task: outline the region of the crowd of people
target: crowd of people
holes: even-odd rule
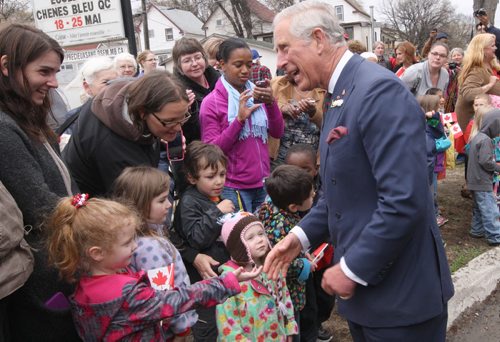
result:
[[[439,226],[446,224],[437,201],[438,180],[444,172],[451,141],[466,163],[464,193],[475,201],[469,235],[500,246],[500,216],[497,200],[500,166],[500,80],[497,45],[500,31],[490,24],[484,10],[474,13],[482,26],[465,50],[447,47],[447,34],[433,30],[419,57],[412,42],[400,42],[390,57],[383,42],[373,43],[373,52],[367,52],[360,42],[348,41],[331,5],[303,1],[280,12],[272,22],[280,75],[274,76],[242,38],[211,38],[202,45],[195,38],[180,38],[173,47],[173,74],[158,68],[158,57],[151,51],[88,59],[70,86],[81,89],[81,105],[66,113],[55,129],[49,122],[55,111],[51,93],[59,87],[56,75],[65,57],[62,47],[45,33],[26,25],[12,24],[0,28],[0,184],[1,235],[12,239],[0,245],[0,270],[11,282],[0,282],[0,341],[154,340],[185,341],[191,334],[196,341],[311,341],[332,339],[322,326],[335,306],[347,320],[354,341],[446,341],[447,303],[454,292]],[[456,120],[465,136],[456,140],[451,130]],[[444,120],[445,113],[456,112],[456,119]]]

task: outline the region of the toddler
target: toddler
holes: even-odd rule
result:
[[[219,332],[218,341],[283,341],[287,340],[287,336],[297,334],[297,326],[293,312],[293,307],[285,281],[281,277],[275,282],[269,279],[265,273],[261,273],[259,277],[251,281],[247,281],[241,284],[242,293],[217,306],[217,325]],[[246,212],[237,212],[239,213],[226,215],[222,229],[221,236],[231,256],[231,260],[222,265],[220,269],[223,275],[229,272],[233,272],[241,266],[245,269],[252,270],[254,266],[261,267],[264,263],[265,257],[271,248],[262,224],[254,215]]]
[[[492,139],[500,136],[500,110],[495,109],[484,115],[479,132],[474,136],[470,142],[469,155],[467,166],[467,188],[471,192],[474,203],[470,235],[475,238],[486,238],[490,246],[496,246],[500,245],[500,215],[495,196],[492,188],[493,174],[500,171],[500,165],[496,162],[494,153],[495,147]]]
[[[191,282],[216,276],[213,268],[229,260],[229,255],[224,245],[220,239],[221,224],[218,219],[223,215],[234,211],[234,204],[229,200],[220,198],[226,177],[226,168],[227,160],[223,152],[218,146],[195,141],[188,145],[184,162],[185,174],[190,185],[182,195],[174,215],[174,227],[183,245],[182,253]],[[215,308],[201,308],[197,310],[199,321],[193,328],[193,334],[197,340],[211,341],[216,339],[217,333],[215,319]]]
[[[134,271],[146,271],[150,282],[154,284],[153,279],[159,274],[166,276],[165,284],[159,285],[155,289],[169,289],[173,287],[183,288],[191,284],[184,264],[178,251],[167,238],[164,223],[167,217],[171,204],[168,199],[170,183],[170,177],[161,170],[146,166],[127,167],[115,181],[113,195],[116,201],[133,206],[138,211],[141,221],[136,240],[137,247],[133,254],[130,266]],[[190,331],[190,327],[196,323],[198,317],[196,311],[192,310],[175,317],[169,322],[169,329],[165,333],[168,339],[176,335],[176,341],[182,340]]]
[[[78,194],[60,200],[55,209],[46,222],[45,226],[49,234],[48,241],[49,262],[58,269],[61,277],[67,281],[79,280],[76,291],[70,298],[71,309],[79,336],[85,341],[129,339],[127,340],[166,340],[165,327],[174,316],[192,309],[195,305],[212,306],[241,291],[238,281],[245,281],[258,275],[258,271],[248,272],[238,269],[234,273],[203,281],[193,285],[166,291],[154,291],[143,272],[134,273],[127,269],[136,248],[136,232],[141,223],[139,216],[130,208],[117,202],[101,199],[88,199],[88,194]]]
[[[287,235],[292,228],[297,225],[301,218],[299,213],[309,210],[312,206],[315,193],[312,176],[297,166],[289,165],[281,165],[276,168],[266,180],[266,188],[269,195],[264,202],[258,209],[256,214],[259,219],[263,223],[272,246],[276,244]],[[298,257],[293,260],[287,272],[286,280],[294,306],[295,320],[299,322],[300,316],[300,311],[304,308],[306,297],[306,282],[309,277],[312,267],[311,263],[302,252]]]

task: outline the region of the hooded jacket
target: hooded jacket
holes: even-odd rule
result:
[[[500,172],[500,167],[495,160],[494,145],[492,139],[496,137],[500,136],[500,110],[496,109],[484,114],[483,121],[480,130],[470,143],[469,158],[467,166],[467,188],[472,191],[492,192],[493,172]]]
[[[93,101],[89,101],[82,107],[80,115],[74,126],[72,136],[63,153],[63,157],[69,169],[72,176],[78,185],[82,193],[88,193],[92,196],[101,196],[110,192],[113,183],[125,167],[132,166],[145,165],[157,167],[159,159],[159,139],[148,132],[140,132],[132,123],[126,102],[129,87],[133,80],[129,79],[122,79],[112,83],[96,96]]]
[[[241,292],[237,278],[232,274],[227,274],[223,276],[204,280],[192,285],[167,291],[155,291],[149,284],[145,272],[132,273],[128,272],[123,274],[102,275],[82,278],[75,293],[70,299],[74,320],[80,337],[85,341],[161,341],[170,340],[165,333],[169,328],[171,319],[176,315],[192,309],[197,305],[210,307],[223,302],[229,297]]]

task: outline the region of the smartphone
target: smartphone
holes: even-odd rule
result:
[[[183,134],[182,129],[179,133],[178,131],[176,138],[172,141],[170,142],[166,142],[167,156],[168,160],[172,162],[175,162],[182,161],[184,158],[183,138]]]
[[[263,88],[267,87],[267,81],[265,80],[260,80],[255,82],[256,87]],[[264,103],[261,100],[254,97],[254,103]]]

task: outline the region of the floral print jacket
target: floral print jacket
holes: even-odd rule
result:
[[[227,300],[222,304],[217,305],[216,310],[217,315],[218,341],[286,341],[286,336],[298,334],[298,327],[294,317],[293,307],[288,290],[284,281],[281,277],[275,282],[267,278],[266,274],[262,272],[257,278],[240,283],[241,293]],[[219,268],[223,275],[239,267],[235,262],[229,261]],[[277,297],[281,298],[282,306],[277,303]]]

